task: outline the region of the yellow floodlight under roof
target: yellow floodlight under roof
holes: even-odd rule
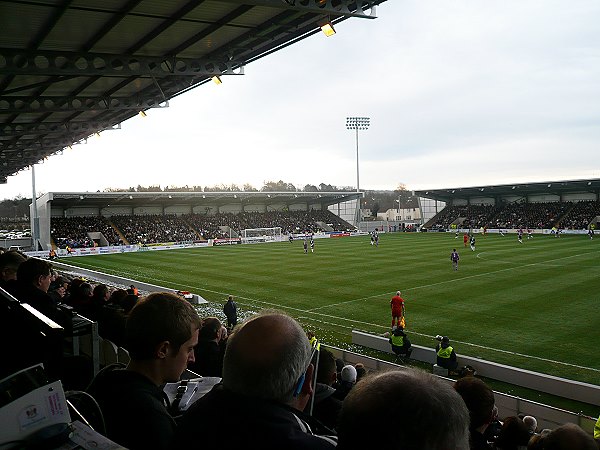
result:
[[[330,20],[326,20],[326,21],[320,23],[319,25],[324,34],[328,37],[332,36],[337,33],[336,32],[331,21]]]

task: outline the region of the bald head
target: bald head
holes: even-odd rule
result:
[[[295,386],[308,365],[310,356],[310,345],[302,327],[292,317],[276,312],[270,312],[255,316],[240,325],[228,339],[223,366],[223,384],[226,389],[248,396],[285,403],[289,403],[292,399]]]

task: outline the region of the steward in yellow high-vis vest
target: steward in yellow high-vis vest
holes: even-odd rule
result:
[[[408,337],[401,326],[394,329],[394,330],[389,340],[392,350],[396,355],[410,357],[411,351],[412,353],[411,343]]]
[[[452,346],[450,346],[449,339],[447,336],[443,336],[440,343],[437,344],[436,348],[437,358],[436,362],[438,366],[445,368],[449,370],[455,370],[458,365],[457,357],[455,352]]]

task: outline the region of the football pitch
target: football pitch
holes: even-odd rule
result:
[[[591,240],[585,235],[561,236],[537,235],[519,245],[516,235],[477,235],[476,251],[463,246],[462,235],[456,240],[453,233],[398,233],[380,235],[379,247],[370,246],[369,236],[333,239],[315,239],[315,253],[304,254],[301,241],[120,254],[71,258],[63,262],[141,281],[199,294],[212,304],[212,314],[219,313],[228,293],[234,295],[243,316],[267,308],[280,309],[297,318],[306,329],[313,330],[324,343],[351,349],[351,330],[356,329],[379,334],[389,331],[391,323],[390,299],[398,289],[406,302],[406,330],[413,343],[434,347],[436,334],[448,335],[459,356],[463,354],[583,382],[600,384],[600,355],[597,350],[600,315],[597,308],[600,302],[600,239]],[[449,255],[454,247],[460,254],[459,271],[453,271]]]

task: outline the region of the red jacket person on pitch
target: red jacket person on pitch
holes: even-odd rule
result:
[[[397,327],[401,325],[401,321],[404,317],[405,309],[404,300],[400,297],[401,293],[400,291],[397,291],[395,296],[391,299],[390,303],[392,312],[392,329],[395,323]]]

